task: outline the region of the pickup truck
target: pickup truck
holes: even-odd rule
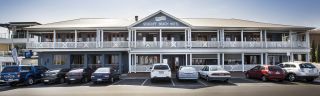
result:
[[[31,66],[22,65],[18,66],[5,66],[0,75],[1,76],[0,80],[7,83],[11,86],[16,86],[18,84],[23,83],[25,85],[31,85],[38,81],[41,81],[41,79],[44,75],[44,74],[48,69],[42,66]]]

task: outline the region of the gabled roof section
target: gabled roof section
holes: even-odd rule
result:
[[[165,12],[161,10],[157,11],[157,12],[150,15],[136,22],[129,26],[130,27],[190,27],[192,26],[188,23]]]

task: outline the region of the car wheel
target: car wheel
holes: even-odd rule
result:
[[[112,83],[114,82],[114,78],[112,76],[110,79],[111,84]]]
[[[32,77],[29,77],[26,82],[26,85],[30,85],[34,84],[34,81]]]
[[[10,87],[11,85],[12,87],[17,85],[17,83],[9,83]]]
[[[206,77],[206,81],[210,81],[209,77],[207,75]]]
[[[60,84],[65,83],[65,79],[64,78],[60,78],[59,82]]]
[[[306,78],[307,82],[313,82],[314,80],[314,78],[307,78],[307,80]]]
[[[222,82],[228,82],[229,80],[230,79],[226,79]]]
[[[245,74],[245,77],[249,79],[250,77],[250,75],[249,74]]]
[[[266,76],[262,76],[261,79],[262,81],[266,82],[267,80]]]
[[[83,82],[81,83],[87,83],[88,82],[88,78],[84,77],[86,78],[83,78]]]
[[[288,80],[291,82],[295,81],[296,79],[296,78],[295,74],[289,74],[288,76]]]

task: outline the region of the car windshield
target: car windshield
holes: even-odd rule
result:
[[[99,68],[94,72],[97,73],[110,73],[110,68]]]
[[[222,67],[218,66],[212,66],[211,68],[210,66],[210,71],[220,71],[224,70]]]
[[[18,72],[18,67],[5,67],[2,72]]]
[[[299,68],[316,68],[313,64],[307,63],[303,64],[298,65],[301,67]]]
[[[191,67],[183,67],[179,70],[186,71],[196,71],[195,68]]]
[[[155,65],[154,68],[156,70],[166,70],[170,68],[166,65]]]
[[[75,69],[73,70],[69,71],[71,72],[82,72],[84,70],[82,69]]]
[[[281,67],[277,66],[268,66],[268,70],[271,71],[282,71]]]

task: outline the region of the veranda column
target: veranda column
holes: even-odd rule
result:
[[[265,63],[263,64],[268,64],[268,53],[265,53]]]
[[[222,53],[222,66],[224,69],[224,53]]]
[[[129,73],[131,73],[132,69],[131,71],[132,68],[131,67],[132,63],[131,58],[131,53],[128,54],[128,58],[129,64],[128,62],[129,66]]]
[[[263,65],[263,60],[264,62],[263,57],[263,53],[260,54],[260,60],[261,58],[260,62],[261,60],[261,65]]]
[[[160,63],[163,63],[163,54],[160,54]]]
[[[184,32],[185,37],[184,35],[185,41],[185,48],[187,48],[187,41],[188,43],[187,38],[187,29],[185,29],[185,34]]]
[[[306,39],[306,46],[304,47],[309,48],[310,48],[310,37],[309,32],[308,30],[305,34],[305,39],[306,37],[305,41]]]
[[[264,34],[264,36],[265,48],[269,47],[267,45],[267,31],[265,29]]]
[[[135,74],[137,71],[137,57],[135,53],[134,56],[134,62],[135,70]]]
[[[262,49],[263,47],[263,31],[261,29],[260,34],[260,42],[261,44],[260,45]],[[261,60],[263,60],[262,58]],[[262,54],[263,54],[263,53],[262,52]]]
[[[189,47],[191,50],[192,46],[192,33],[191,28],[188,29],[188,35],[189,33],[188,37],[188,41]]]
[[[192,53],[190,53],[190,65],[194,65],[192,63]]]
[[[56,30],[53,30],[53,48],[57,47],[56,46]]]
[[[77,39],[78,41],[77,37],[78,38],[77,34],[77,30],[75,30],[75,35],[74,33],[75,37],[74,40],[75,46],[73,47],[77,48]]]
[[[187,52],[185,55],[185,66],[188,66],[188,64],[187,61],[188,63],[187,58]]]
[[[131,49],[131,29],[129,29],[128,32],[128,45],[130,51]]]
[[[244,53],[241,53],[242,63],[242,72],[244,72]]]
[[[136,41],[138,40],[136,40],[137,38],[137,30],[135,28],[134,33],[134,44],[136,49],[137,43]]]
[[[221,63],[220,58],[220,53],[217,53],[217,60],[219,67],[220,65],[220,61]]]

